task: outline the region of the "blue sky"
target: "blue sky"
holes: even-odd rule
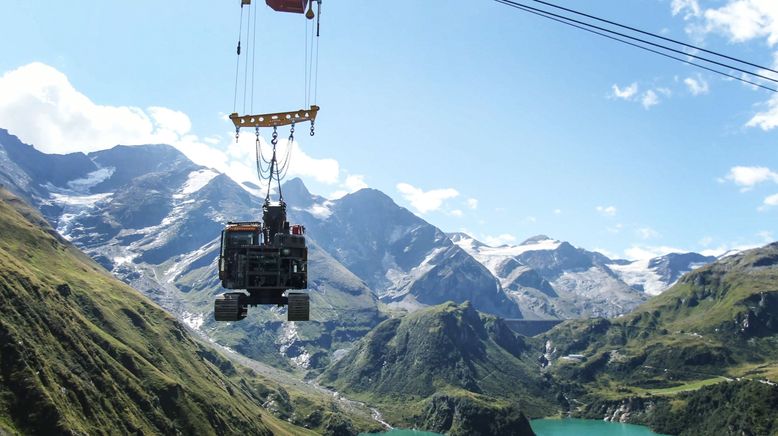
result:
[[[778,99],[768,93],[488,1],[323,1],[317,102],[322,108],[314,138],[299,134],[292,170],[316,193],[332,197],[367,185],[379,189],[446,232],[464,230],[489,243],[518,242],[539,232],[611,255],[635,258],[675,250],[718,251],[772,241],[778,233]],[[0,47],[0,125],[47,152],[90,151],[123,143],[170,142],[198,162],[228,172],[239,180],[252,178],[251,134],[235,145],[225,114],[232,112],[238,12],[238,2],[193,1],[155,2],[3,2],[0,12],[5,19]],[[775,67],[778,60],[778,4],[769,0],[601,0],[594,2],[559,0],[561,4]],[[270,12],[260,1],[254,112],[298,109],[303,103],[305,27],[300,17]]]

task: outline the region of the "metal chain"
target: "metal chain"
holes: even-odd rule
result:
[[[296,123],[292,122],[290,132],[289,138],[288,139],[291,147],[291,144],[294,140],[295,124]]]
[[[235,140],[236,143],[238,143],[239,139],[240,127],[236,127]]]
[[[277,128],[278,127],[274,126],[272,135],[271,144],[272,144],[274,149],[278,141],[277,138],[278,137]]]
[[[310,132],[310,136],[314,136],[315,134],[315,120],[312,119],[311,121]]]
[[[263,178],[262,174],[261,159],[261,148],[259,131],[259,127],[255,127],[256,140],[255,141],[256,165],[257,173],[260,183]]]

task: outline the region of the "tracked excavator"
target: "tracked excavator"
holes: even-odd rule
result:
[[[287,321],[308,321],[310,311],[309,294],[297,291],[307,289],[307,251],[304,226],[290,224],[287,218],[287,211],[281,190],[281,181],[288,168],[295,126],[309,121],[311,137],[315,132],[315,120],[319,110],[317,105],[311,104],[308,109],[287,112],[241,115],[235,110],[229,117],[235,126],[237,142],[242,128],[254,128],[257,169],[260,180],[267,180],[267,194],[262,205],[262,222],[229,222],[222,231],[218,270],[219,278],[223,288],[240,292],[228,292],[217,296],[214,305],[215,321],[238,321],[247,317],[249,307],[259,305],[288,306]],[[302,14],[311,22],[311,35],[320,33],[318,18],[314,24],[313,19],[321,14],[321,0],[265,0],[274,11]],[[314,47],[311,43],[309,58],[306,44],[306,106],[311,95],[311,83],[315,83],[313,61]],[[278,127],[291,126],[285,158],[279,159],[277,152],[278,136]],[[260,140],[260,128],[272,128],[272,153],[269,159],[265,158]],[[237,104],[242,34],[241,30],[237,47],[238,63],[236,70],[235,108]],[[244,7],[251,8],[251,0],[241,0],[241,29],[243,25]],[[251,33],[251,10],[247,20],[247,44]],[[277,184],[278,200],[271,200],[274,180]],[[314,3],[318,5],[318,13],[313,12]],[[256,29],[256,10],[254,10],[254,25]],[[246,104],[246,93],[244,89],[244,112]],[[318,61],[318,42],[315,55]],[[248,58],[245,70],[248,75]],[[252,43],[248,50],[255,49]],[[243,83],[249,83],[246,76]]]

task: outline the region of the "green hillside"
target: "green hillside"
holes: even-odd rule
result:
[[[566,397],[576,400],[569,404],[573,413],[596,419],[607,417],[650,424],[661,431],[689,434],[761,434],[764,429],[772,429],[767,434],[778,431],[772,416],[778,415],[778,323],[778,242],[727,257],[685,275],[675,286],[621,318],[570,321],[560,325],[545,335],[550,344],[550,371],[561,384]],[[704,432],[696,422],[705,408],[710,409],[708,423],[726,423],[726,429],[710,424]],[[744,415],[745,406],[754,411]]]
[[[262,409],[257,394],[258,389],[235,377],[229,378],[219,366],[230,370],[231,364],[192,338],[181,324],[134,290],[117,281],[84,255],[61,239],[38,214],[0,188],[0,359],[0,432],[30,434],[301,434],[307,431],[276,419]]]
[[[359,342],[355,349],[325,371],[320,378],[322,383],[372,404],[377,405],[391,421],[405,423],[420,428],[453,434],[531,434],[525,415],[540,416],[554,412],[548,381],[542,376],[534,347],[510,330],[501,320],[480,314],[467,303],[460,305],[448,303],[382,322]]]
[[[557,370],[586,381],[607,374],[622,379],[648,380],[660,388],[663,381],[708,379],[718,376],[741,376],[754,367],[778,361],[778,242],[770,245],[728,257],[685,275],[674,287],[643,305],[629,315],[611,320],[600,319],[568,322],[557,327],[547,335],[557,349],[557,357],[573,354],[584,355],[583,362],[560,360]],[[771,368],[763,367],[763,375],[773,375]]]

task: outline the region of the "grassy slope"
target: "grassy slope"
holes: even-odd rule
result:
[[[674,287],[643,305],[631,314],[612,320],[596,319],[567,322],[555,328],[547,335],[558,349],[552,368],[557,380],[570,382],[566,389],[589,406],[581,409],[586,416],[602,419],[602,410],[621,401],[640,399],[658,404],[652,417],[640,419],[660,430],[676,433],[701,431],[690,417],[698,412],[698,405],[713,402],[714,408],[730,426],[724,433],[748,432],[772,426],[770,422],[757,416],[749,422],[733,411],[739,407],[734,402],[741,398],[776,398],[778,389],[768,384],[733,380],[748,379],[778,382],[778,243],[723,259],[686,275]],[[758,411],[778,412],[778,405],[770,402],[751,401],[751,406]],[[568,354],[582,354],[584,361],[557,359]],[[713,425],[706,434],[715,434]],[[720,416],[714,422],[721,424]]]
[[[213,352],[191,338],[183,326],[136,291],[117,281],[84,255],[60,239],[36,213],[5,192],[0,190],[0,345],[0,428],[11,432],[52,434],[73,432],[93,434],[159,433],[216,434],[268,434],[272,432],[298,434],[306,431],[276,419],[262,409],[253,391],[235,379],[228,378],[214,363]]]
[[[771,258],[778,256],[778,245],[774,244],[706,266],[687,275],[671,289],[648,302],[629,315],[611,320],[589,320],[568,322],[557,327],[548,334],[562,355],[575,353],[586,355],[586,361],[580,364],[559,362],[558,370],[565,375],[579,375],[582,380],[615,378],[624,381],[652,378],[668,380],[674,383],[710,379],[719,376],[736,377],[752,375],[775,376],[774,364],[778,361],[778,325],[773,306],[778,290],[778,265],[753,266],[769,263]]]
[[[466,303],[462,305],[448,303],[415,312],[399,319],[390,319],[380,324],[358,343],[354,350],[324,372],[321,378],[322,382],[357,398],[379,406],[389,420],[451,433],[466,432],[464,428],[436,427],[436,413],[449,410],[473,410],[475,415],[490,416],[497,421],[501,415],[508,421],[520,410],[531,415],[543,415],[553,408],[534,355],[527,344],[496,319],[480,315]]]

